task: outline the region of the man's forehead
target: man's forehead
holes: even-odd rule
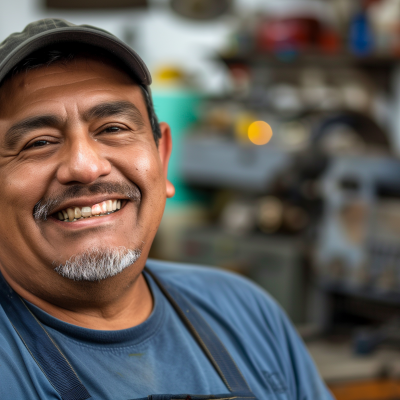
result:
[[[50,65],[45,65],[26,71],[22,71],[13,76],[4,83],[0,89],[0,116],[8,111],[21,111],[25,105],[40,107],[39,101],[48,101],[65,96],[85,96],[79,100],[84,100],[89,94],[98,95],[102,92],[110,94],[114,93],[119,95],[139,93],[140,88],[127,73],[116,65],[106,60],[86,57],[77,57],[67,63],[61,62],[56,62]]]

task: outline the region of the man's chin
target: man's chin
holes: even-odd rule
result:
[[[129,249],[122,247],[104,248],[93,248],[84,252],[76,254],[63,263],[53,262],[54,270],[60,275],[68,279],[76,281],[98,282],[116,275],[120,273],[125,269],[136,262],[139,258],[141,254],[141,249]]]

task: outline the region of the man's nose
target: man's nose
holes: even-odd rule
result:
[[[62,156],[62,161],[57,172],[57,178],[60,183],[65,184],[76,182],[87,184],[92,182],[102,176],[108,175],[111,171],[111,165],[109,161],[101,155],[99,144],[92,138],[87,136],[66,143]]]

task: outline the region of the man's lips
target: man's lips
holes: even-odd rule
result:
[[[64,215],[63,212],[70,208],[74,210],[77,208],[81,208],[81,215],[83,207],[90,207],[93,215],[99,215],[107,206],[102,205],[103,202],[112,201],[121,201],[121,208],[128,202],[137,203],[141,203],[141,193],[138,187],[134,183],[128,184],[125,182],[98,182],[89,186],[77,185],[79,184],[69,186],[61,193],[49,198],[43,198],[34,205],[33,212],[33,216],[36,221],[44,221],[51,216],[58,216],[58,212]]]
[[[63,203],[49,212],[50,216],[62,221],[73,222],[80,219],[107,215],[116,212],[122,208],[120,207],[126,204],[127,200],[117,195],[106,196],[105,195],[87,198],[72,199],[67,202]]]
[[[68,208],[81,207],[79,208],[86,207],[92,207],[93,205],[101,203],[108,200],[120,200],[118,201],[131,200],[127,197],[119,194],[102,194],[102,195],[82,197],[73,198],[59,204],[55,207],[49,209],[49,214],[55,214],[59,212]]]
[[[84,229],[100,226],[109,225],[110,223],[114,224],[117,220],[120,221],[126,218],[125,211],[127,208],[126,206],[133,203],[125,201],[125,205],[120,208],[122,209],[100,216],[94,216],[85,218],[81,218],[74,220],[70,223],[68,219],[62,221],[58,219],[57,215],[51,215],[47,220],[49,223],[54,224],[60,228],[74,231]]]

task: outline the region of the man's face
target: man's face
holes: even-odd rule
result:
[[[157,149],[141,91],[124,72],[106,63],[89,59],[76,59],[65,66],[57,64],[20,74],[7,81],[0,91],[0,259],[2,270],[15,281],[26,287],[41,285],[39,280],[55,277],[54,266],[64,262],[73,256],[94,248],[124,247],[128,249],[141,249],[144,261],[162,217],[166,195],[172,192],[165,178],[170,150],[169,127],[162,125],[163,136]],[[60,220],[58,216],[68,209],[90,207],[110,201],[121,201],[121,209],[108,215],[82,219],[72,222]],[[50,217],[34,219],[35,204],[47,205]]]

